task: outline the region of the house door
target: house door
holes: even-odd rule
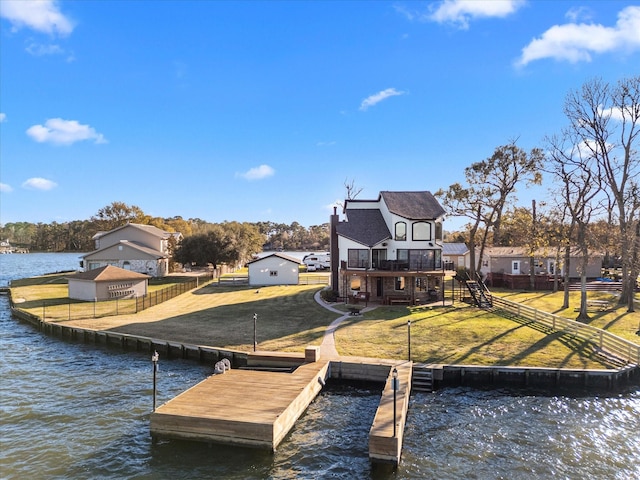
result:
[[[377,297],[383,297],[383,278],[381,277],[376,277],[376,291]]]
[[[520,269],[520,261],[512,261],[512,274],[517,275],[521,274]]]

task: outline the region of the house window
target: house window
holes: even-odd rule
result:
[[[398,249],[398,255],[397,257],[399,262],[406,262],[409,269],[412,270],[422,271],[429,270],[438,270],[442,268],[442,261],[441,250],[437,249],[414,249],[410,250],[406,249]]]
[[[423,292],[428,290],[428,279],[425,277],[416,277],[416,291],[420,291]]]
[[[442,240],[443,236],[442,222],[436,222],[435,225],[435,240]]]
[[[422,241],[431,240],[431,224],[427,222],[415,222],[412,226],[413,229],[412,238],[415,241]]]
[[[360,277],[352,277],[350,282],[350,286],[351,290],[356,290],[356,291],[360,290],[361,286],[361,281]]]
[[[270,270],[270,277],[277,277],[278,275],[278,271],[276,270],[277,271]]]
[[[406,241],[406,234],[407,230],[406,223],[404,222],[397,222],[395,225],[395,240],[398,241]]]
[[[387,259],[387,250],[385,249],[373,249],[372,252],[372,268],[381,268],[382,264],[383,261]]]
[[[369,264],[369,249],[348,249],[348,268],[368,268]]]
[[[394,288],[397,291],[404,291],[405,289],[405,277],[395,277]]]

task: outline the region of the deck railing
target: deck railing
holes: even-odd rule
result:
[[[594,344],[604,352],[621,359],[629,364],[640,365],[640,345],[633,343],[604,330],[546,312],[502,298],[494,296],[493,301],[494,307],[503,309],[520,317],[536,322],[559,332],[563,332]]]

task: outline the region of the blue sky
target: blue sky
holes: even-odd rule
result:
[[[345,197],[345,180],[363,189],[358,198],[376,198],[380,190],[438,190],[463,179],[464,167],[491,156],[495,148],[517,138],[519,146],[529,151],[567,124],[562,109],[565,95],[596,76],[611,82],[640,73],[640,3],[611,1],[351,1],[122,1],[0,0],[0,222],[60,222],[87,219],[115,200],[135,205],[151,216],[194,218],[210,221],[270,221],[310,226],[327,222],[333,204]],[[544,196],[544,188],[517,192],[522,204]],[[450,231],[464,222],[452,218],[444,227]]]

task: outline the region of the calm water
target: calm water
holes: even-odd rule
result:
[[[204,445],[190,442],[165,441],[152,445],[149,435],[149,416],[152,404],[152,370],[149,356],[65,341],[43,335],[9,316],[7,297],[0,295],[0,477],[8,479],[306,479],[327,478],[364,479],[487,479],[584,478],[628,480],[640,477],[640,390],[612,396],[535,396],[500,390],[445,389],[433,394],[419,394],[412,397],[401,465],[396,471],[370,468],[366,440],[379,398],[376,391],[350,386],[331,386],[319,396],[275,454],[246,449]],[[77,268],[78,254],[30,254],[26,255],[0,255],[0,286],[15,278]],[[158,403],[162,403],[212,373],[209,367],[188,362],[160,360]]]

